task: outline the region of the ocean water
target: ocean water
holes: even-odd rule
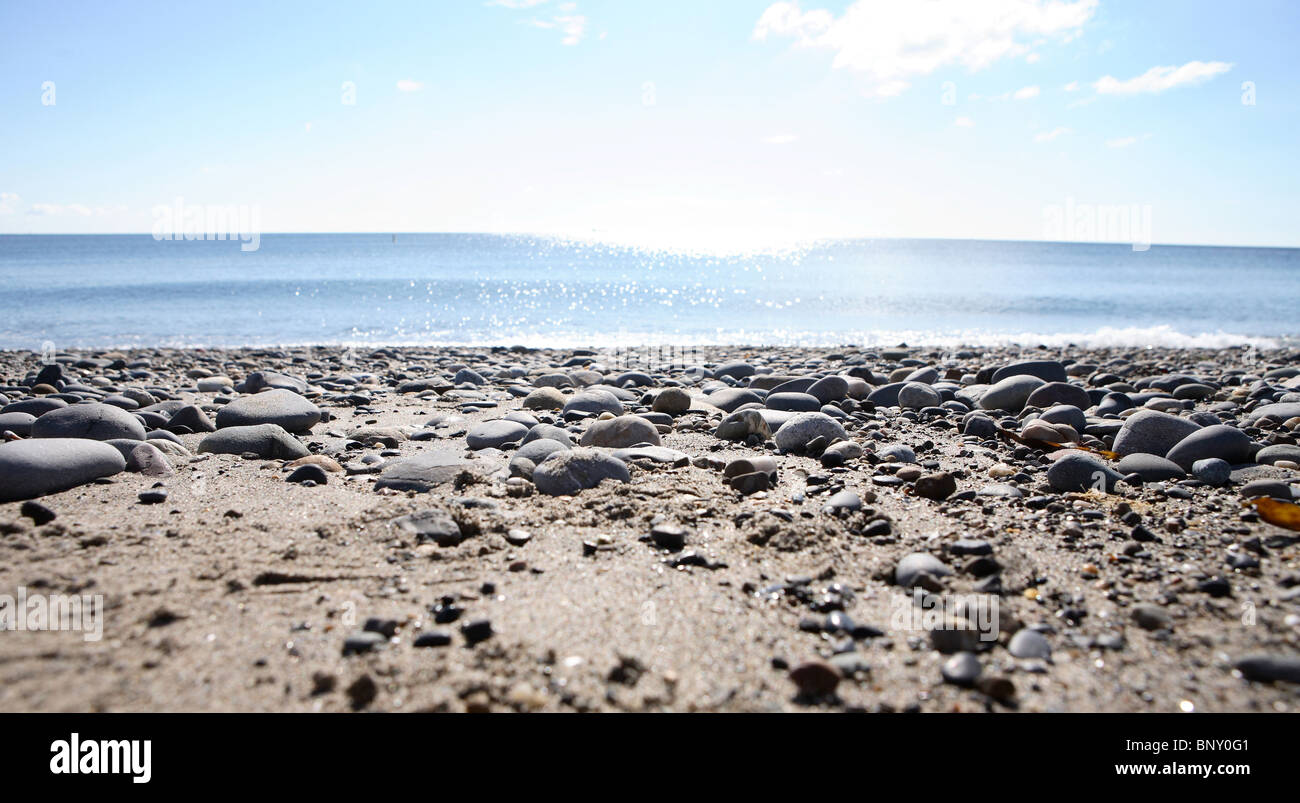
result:
[[[459,234],[268,234],[255,252],[243,252],[238,241],[156,241],[149,235],[0,235],[0,348],[83,347],[351,344],[434,344],[576,346],[699,344],[789,345],[1002,344],[1222,346],[1291,342],[1300,331],[1300,249],[1160,246],[1137,252],[1127,245],[954,240],[841,240],[749,254],[683,253],[530,236]]]

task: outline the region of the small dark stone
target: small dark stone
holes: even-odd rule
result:
[[[33,521],[35,525],[40,526],[48,523],[56,518],[57,514],[50,508],[36,501],[29,500],[22,503],[20,510],[21,515]]]
[[[472,646],[489,638],[494,634],[490,620],[484,619],[464,623],[460,629],[463,637],[464,637],[468,646]]]
[[[451,644],[452,638],[450,634],[444,631],[427,631],[418,635],[413,642],[413,646],[418,648],[439,647],[447,646]]]

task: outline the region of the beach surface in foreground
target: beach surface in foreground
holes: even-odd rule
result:
[[[1290,499],[1300,464],[1300,355],[1296,351],[1049,348],[707,348],[634,351],[449,348],[146,350],[0,353],[0,595],[102,597],[102,639],[74,630],[0,630],[0,711],[854,710],[879,711],[1291,711],[1300,703],[1300,533],[1269,522],[1246,498]]]

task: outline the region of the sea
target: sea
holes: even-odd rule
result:
[[[160,240],[144,235],[0,235],[0,349],[345,345],[432,345],[590,347],[728,344],[756,346],[1025,345],[1228,347],[1290,345],[1300,333],[1300,249],[1153,245],[1144,251],[1118,244],[921,239],[828,240],[751,253],[678,251],[527,234],[261,234],[255,251],[239,240]]]

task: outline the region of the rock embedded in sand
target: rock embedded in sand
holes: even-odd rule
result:
[[[916,552],[907,555],[898,562],[895,568],[895,580],[896,584],[905,588],[910,588],[914,587],[923,574],[936,578],[951,575],[952,571],[947,565],[929,553]]]
[[[1036,388],[1026,400],[1026,405],[1043,409],[1059,405],[1065,405],[1077,408],[1081,410],[1091,407],[1092,403],[1087,391],[1081,387],[1065,382],[1050,382]]]
[[[689,410],[692,402],[691,396],[685,389],[676,387],[668,387],[659,392],[656,396],[652,405],[652,410],[676,416],[684,413]]]
[[[31,427],[31,438],[82,438],[102,441],[117,438],[125,438],[140,441],[145,440],[146,431],[139,418],[115,406],[99,403],[83,403],[68,406],[40,415]]]
[[[1230,479],[1232,470],[1230,464],[1219,458],[1207,458],[1195,461],[1192,465],[1192,474],[1200,481],[1212,486],[1220,486],[1226,484]],[[1166,461],[1176,466],[1172,461]]]
[[[202,409],[194,405],[187,405],[177,410],[170,418],[167,425],[167,430],[174,430],[183,427],[190,433],[206,433],[213,432],[217,428]]]
[[[658,431],[654,424],[642,417],[633,415],[627,415],[592,423],[582,436],[580,442],[582,446],[590,446],[612,448],[626,448],[641,444],[659,446],[661,441]]]
[[[524,409],[537,410],[559,410],[564,407],[566,399],[563,393],[554,387],[539,387],[529,393],[524,398],[522,405]]]
[[[1007,645],[1008,650],[1014,657],[1021,658],[1046,659],[1051,656],[1051,647],[1046,638],[1039,632],[1028,628],[1024,628],[1016,632]]]
[[[305,381],[282,373],[271,371],[254,371],[248,375],[244,381],[235,387],[238,392],[251,394],[255,394],[266,388],[288,390],[298,394],[307,393],[307,385]]]
[[[847,435],[842,425],[836,420],[821,412],[806,412],[795,415],[783,424],[774,435],[774,439],[780,451],[790,453],[803,453],[810,442],[819,437],[824,437],[828,442],[838,439],[847,439]]]
[[[94,440],[77,438],[47,438],[17,441],[0,444],[0,503],[34,498],[76,487],[100,478],[114,475],[125,470],[126,461],[118,450],[111,445]]]
[[[500,464],[485,460],[470,460],[463,457],[459,451],[439,450],[397,460],[384,467],[375,485],[376,490],[389,489],[404,491],[427,492],[438,486],[454,481],[464,472],[477,470],[488,472]]]
[[[450,547],[461,543],[465,538],[459,525],[447,512],[437,509],[427,509],[393,519],[391,525],[401,531],[415,537],[417,544],[432,542],[442,547]]]
[[[723,388],[708,394],[705,400],[710,404],[729,413],[746,404],[763,404],[763,398],[753,391],[743,388]]]
[[[592,448],[578,448],[554,454],[537,466],[533,473],[533,481],[540,492],[553,496],[571,495],[596,486],[603,480],[610,479],[625,483],[630,481],[630,474],[625,463],[610,455]]]
[[[942,395],[928,384],[912,381],[905,385],[899,390],[897,400],[898,406],[907,409],[918,410],[928,407],[938,407],[942,402]]]
[[[1122,475],[1136,474],[1145,482],[1158,482],[1183,478],[1186,474],[1182,468],[1175,463],[1157,455],[1139,452],[1128,455],[1119,461],[1116,465],[1116,470]]]
[[[805,662],[795,667],[790,671],[789,676],[798,689],[801,695],[812,697],[820,697],[829,695],[834,693],[842,678],[840,671],[834,665],[819,659]]]
[[[1300,656],[1292,655],[1279,655],[1256,653],[1239,658],[1233,665],[1246,679],[1259,682],[1270,682],[1281,681],[1300,684]]]
[[[262,424],[250,426],[233,426],[223,428],[204,437],[198,448],[199,453],[232,454],[254,453],[265,459],[296,459],[310,454],[307,448],[282,427],[275,424]]]
[[[942,501],[956,492],[956,483],[953,477],[946,472],[936,472],[918,477],[914,485],[915,491],[918,496],[938,501]]]
[[[714,433],[715,437],[724,440],[741,441],[753,434],[764,441],[771,438],[772,432],[763,415],[757,410],[749,409],[732,413],[720,422]]]
[[[240,398],[224,406],[216,415],[216,428],[221,429],[232,427],[271,424],[277,425],[292,433],[307,433],[321,418],[321,411],[312,403],[293,391],[282,389],[275,389]]]

